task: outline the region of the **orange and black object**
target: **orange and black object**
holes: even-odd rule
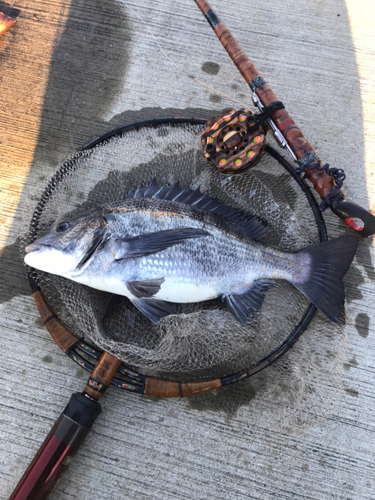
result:
[[[239,173],[254,165],[261,157],[266,143],[263,129],[257,126],[251,127],[255,120],[252,111],[243,109],[237,110],[230,108],[226,108],[219,115],[208,121],[207,125],[201,136],[201,140],[205,157],[221,172],[226,173]]]
[[[0,1],[0,37],[12,27],[16,22],[17,18],[20,14],[20,10],[4,3]]]
[[[375,217],[368,211],[353,202],[346,199],[334,177],[327,167],[322,165],[321,161],[292,118],[283,106],[283,108],[275,110],[268,122],[272,129],[275,137],[280,146],[287,149],[292,157],[299,164],[299,170],[303,170],[307,179],[313,184],[315,190],[327,206],[350,227],[362,236],[367,237],[375,233]],[[261,111],[279,100],[275,95],[224,23],[219,18],[206,0],[194,0],[210,25],[235,65],[251,89],[254,103]],[[362,220],[362,225],[357,224],[354,219]]]

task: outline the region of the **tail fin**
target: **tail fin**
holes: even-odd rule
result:
[[[306,296],[327,318],[336,323],[341,324],[345,324],[345,311],[344,306],[345,292],[341,279],[347,271],[355,255],[359,240],[358,235],[346,235],[336,239],[330,240],[307,248],[299,252],[300,255],[304,254],[309,257],[311,263],[310,272],[307,278],[303,281],[297,282],[293,282],[294,286]]]

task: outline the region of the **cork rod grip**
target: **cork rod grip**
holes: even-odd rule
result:
[[[262,80],[258,71],[224,23],[217,17],[210,5],[206,0],[196,0],[197,5],[213,29],[215,33],[235,65],[247,83],[251,86],[251,82],[258,77]],[[302,158],[308,153],[313,153],[314,151],[311,145],[306,139],[294,121],[285,109],[275,111],[271,118],[282,134],[298,160]],[[333,178],[326,172],[317,168],[307,172],[307,176],[317,192],[322,199],[332,192],[332,188],[335,184]],[[264,82],[254,90],[264,107],[278,100],[270,87]]]

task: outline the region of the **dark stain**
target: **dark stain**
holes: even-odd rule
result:
[[[239,88],[238,84],[235,84],[235,83],[231,85],[232,90],[237,90]]]
[[[353,397],[357,397],[359,396],[359,392],[357,390],[348,388],[349,389],[345,389],[345,391],[349,396]]]
[[[21,247],[20,238],[13,245],[9,245],[4,247],[0,255],[0,268],[1,272],[0,289],[0,303],[6,302],[12,299],[13,297],[21,295],[30,295],[31,293],[25,265],[24,265],[20,249]]]
[[[207,61],[209,62],[202,63],[204,64],[201,67],[202,71],[209,74],[214,75],[218,74],[218,73],[220,69],[220,65],[216,63]]]
[[[348,371],[353,367],[357,367],[358,365],[358,363],[354,356],[348,361],[348,363],[343,363],[344,370]]]
[[[20,10],[11,6],[4,2],[0,0],[0,12],[1,12],[8,16],[15,18],[17,18],[20,13]]]
[[[359,335],[363,338],[367,338],[369,334],[369,330],[370,318],[367,313],[359,313],[356,317],[355,322],[355,326]]]
[[[45,326],[41,318],[39,317],[36,318],[34,323],[36,327],[41,328],[45,328]]]
[[[201,411],[205,411],[209,410],[217,412],[224,412],[229,417],[233,417],[241,406],[248,406],[251,401],[255,396],[255,390],[251,381],[249,380],[245,380],[229,386],[223,387],[216,391],[191,397],[187,401],[191,408]]]
[[[373,239],[371,238],[363,238],[360,242],[356,255],[357,261],[363,266],[367,276],[370,281],[375,281],[375,270],[374,265],[372,259],[371,248],[373,243]]]
[[[214,103],[218,103],[222,101],[222,97],[220,95],[216,94],[210,94],[209,99],[210,101]]]
[[[353,262],[344,278],[344,282],[346,291],[346,300],[349,302],[362,299],[363,297],[361,290],[358,288],[365,283],[365,278],[363,275],[363,269],[366,274],[367,278],[372,281],[375,281],[375,272],[370,249],[372,246],[372,238],[362,238],[359,243],[355,258],[355,262],[361,265],[361,268],[357,267]],[[349,232],[342,221],[339,221],[339,227],[344,228],[345,232]]]
[[[43,362],[47,364],[49,364],[53,363],[53,359],[52,356],[48,355],[45,355],[42,359]]]
[[[307,472],[309,470],[309,466],[307,464],[303,464],[301,468],[301,469],[303,472]]]
[[[199,108],[188,108],[182,109],[170,108],[150,107],[135,111],[125,111],[119,114],[114,115],[102,131],[102,134],[120,127],[147,120],[178,116],[181,117],[191,118],[191,117],[204,119],[208,121],[209,120],[220,112],[220,110],[216,110]]]
[[[88,377],[87,372],[85,370],[81,369],[77,369],[76,372],[76,378],[82,380],[86,380]]]
[[[353,301],[362,299],[363,297],[360,287],[365,281],[363,277],[361,269],[352,263],[347,273],[346,274],[344,279],[346,295],[346,300],[349,304]]]

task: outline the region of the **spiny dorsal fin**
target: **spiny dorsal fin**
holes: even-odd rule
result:
[[[159,186],[155,178],[146,186],[140,184],[134,191],[130,185],[126,198],[146,198],[172,201],[188,205],[203,211],[216,213],[218,215],[231,221],[250,238],[253,240],[258,240],[265,236],[270,229],[267,224],[256,216],[242,213],[232,208],[225,206],[217,199],[201,193],[199,189],[185,188],[181,187],[178,182],[171,186],[165,185]]]

